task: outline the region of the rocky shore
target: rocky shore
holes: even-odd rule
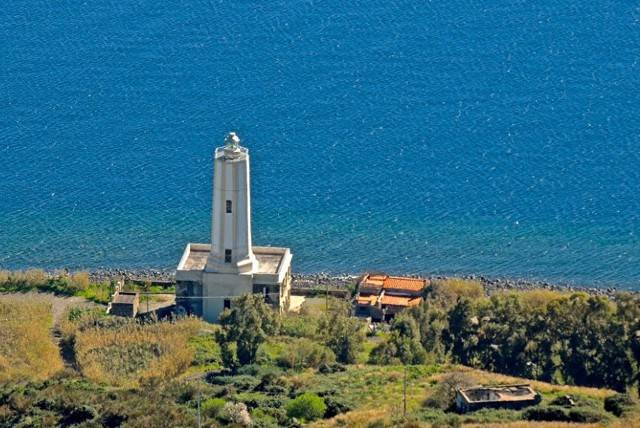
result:
[[[621,291],[637,293],[640,291],[610,287],[583,286],[572,284],[553,283],[545,281],[523,279],[493,278],[480,275],[462,275],[461,278],[481,281],[488,294],[506,290],[521,290],[544,289],[559,291],[582,291],[594,295],[611,296]],[[172,284],[175,279],[175,271],[171,269],[136,269],[102,268],[90,272],[91,280],[101,282],[117,278],[123,278],[128,281],[136,281],[140,282],[149,281],[156,284]],[[316,288],[344,289],[353,286],[357,281],[360,275],[348,274],[332,274],[324,272],[316,273],[293,273],[293,287],[301,289]],[[445,279],[449,276],[425,276],[429,279]]]

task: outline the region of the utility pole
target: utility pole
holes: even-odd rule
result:
[[[328,300],[329,286],[328,281],[326,285],[325,296],[325,312],[328,313]]]
[[[406,421],[407,404],[406,400],[407,386],[407,368],[405,364],[404,366],[404,371],[403,392],[403,417]]]
[[[200,428],[201,428],[201,412],[200,407],[201,409],[201,394],[199,390],[197,400],[197,427]]]

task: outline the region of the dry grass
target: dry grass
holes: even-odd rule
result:
[[[188,345],[188,339],[196,334],[202,323],[195,319],[185,319],[173,323],[163,322],[152,324],[126,323],[117,328],[101,327],[92,327],[76,332],[74,349],[77,363],[83,375],[91,380],[115,386],[133,387],[172,378],[188,370],[194,355],[194,349]]]
[[[4,270],[0,271],[0,285],[10,284],[17,285],[21,285],[31,287],[38,287],[46,284],[49,278],[44,270],[40,269],[31,269],[23,271],[10,271]]]
[[[449,278],[443,279],[433,280],[429,287],[432,296],[439,298],[447,303],[453,303],[460,297],[466,297],[472,299],[479,299],[485,297],[484,289],[480,281],[474,280],[469,280],[458,278]]]
[[[364,428],[369,426],[376,421],[382,421],[387,426],[391,426],[392,420],[389,411],[385,409],[380,409],[372,410],[369,409],[365,410],[355,410],[346,414],[342,414],[330,419],[317,421],[309,426],[315,428],[342,427]]]
[[[32,297],[27,300],[18,296],[0,296],[0,382],[19,379],[45,379],[64,368],[58,348],[52,340],[51,332],[52,322],[51,303],[44,297]]]
[[[293,384],[306,389],[315,388],[322,390],[324,382],[352,400],[358,406],[354,410],[331,419],[315,422],[312,427],[366,427],[377,420],[385,426],[400,426],[398,418],[402,411],[402,390],[403,368],[399,366],[352,366],[346,372],[326,375],[320,375],[305,371],[289,378]],[[539,392],[549,395],[567,395],[586,396],[602,399],[615,393],[611,390],[569,386],[556,385],[487,372],[457,365],[441,366],[441,371],[426,370],[426,366],[416,366],[410,370],[407,391],[408,414],[416,416],[424,405],[425,399],[429,398],[436,390],[435,386],[445,377],[454,372],[464,373],[476,384],[506,384],[529,383]],[[505,421],[498,423],[480,425],[482,426],[503,427],[568,427],[573,426],[588,427],[601,425],[551,422],[515,421]],[[629,428],[638,426],[636,415],[628,415],[621,424],[613,425],[622,428]],[[410,426],[428,427],[430,423],[413,421]],[[475,422],[463,426],[480,426]]]
[[[544,289],[531,289],[531,290],[503,291],[499,293],[516,295],[519,297],[519,301],[528,309],[534,309],[543,308],[551,302],[569,296],[570,293]]]
[[[570,427],[591,428],[602,427],[602,424],[568,423],[570,422],[553,422],[531,421],[514,421],[516,422],[481,424],[464,424],[465,427],[499,428],[559,428]]]

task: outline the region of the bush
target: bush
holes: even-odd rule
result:
[[[305,393],[290,401],[287,405],[286,408],[288,416],[297,418],[303,421],[312,421],[323,417],[327,409],[325,402],[322,398],[315,394],[311,393]]]
[[[296,369],[303,368],[316,368],[323,364],[327,364],[335,361],[335,356],[331,350],[310,340],[305,338],[294,340],[291,344],[278,359],[278,364],[284,367]]]
[[[80,406],[78,407],[73,407],[65,410],[65,415],[60,422],[61,426],[66,426],[75,425],[90,421],[96,418],[98,414],[97,414],[96,410],[91,407],[87,406]]]
[[[219,415],[220,419],[232,424],[236,424],[242,426],[250,426],[252,422],[251,418],[247,409],[246,405],[242,403],[235,403],[227,402],[223,407]]]
[[[628,394],[619,393],[606,398],[604,402],[604,406],[605,410],[612,413],[616,416],[620,417],[629,410],[635,405],[635,400]]]
[[[431,407],[444,410],[451,409],[454,405],[455,401],[456,389],[473,386],[475,383],[474,379],[463,373],[459,372],[455,372],[445,376],[439,381],[432,394],[425,400],[424,405],[426,407]]]
[[[318,321],[316,317],[299,315],[290,315],[283,318],[281,328],[281,334],[286,336],[313,339],[316,335],[318,327]]]
[[[277,428],[281,426],[278,422],[278,419],[264,409],[254,409],[251,414],[253,421],[252,427],[259,428]]]
[[[338,397],[331,395],[324,397],[326,406],[325,417],[331,418],[339,414],[348,412],[354,409],[354,405],[349,401],[341,397]]]
[[[606,417],[601,410],[589,408],[575,408],[568,411],[568,417],[571,422],[586,423],[597,423],[603,421]]]
[[[569,422],[569,416],[565,409],[560,407],[550,406],[537,406],[527,409],[523,414],[523,419],[537,421],[550,421]]]
[[[283,401],[281,398],[275,397],[270,396],[263,393],[255,392],[248,392],[235,395],[234,401],[241,402],[247,405],[247,407],[251,409],[262,408],[279,408],[283,406]]]
[[[262,377],[259,384],[255,388],[256,391],[261,391],[271,395],[286,395],[289,391],[289,385],[286,379],[282,377],[276,372],[266,372]]]
[[[480,281],[474,280],[467,280],[459,278],[450,278],[446,279],[441,279],[433,280],[429,286],[425,290],[425,294],[426,296],[439,301],[447,306],[452,305],[461,297],[465,297],[471,299],[478,299],[484,296],[484,289]]]
[[[207,381],[215,385],[223,385],[232,386],[239,391],[251,391],[258,385],[260,381],[253,376],[245,375],[231,376],[223,375],[219,375],[215,373],[210,373],[206,377]]]
[[[201,410],[204,415],[212,418],[216,418],[226,403],[225,399],[219,398],[210,398],[201,403]]]
[[[523,419],[538,421],[576,422],[581,423],[597,423],[606,419],[606,415],[599,410],[587,407],[579,407],[570,409],[566,409],[562,407],[554,406],[538,406],[527,409],[523,414]]]
[[[322,364],[318,367],[318,371],[323,374],[328,374],[333,373],[342,372],[346,371],[346,367],[342,364],[335,362],[337,363]]]
[[[89,274],[86,272],[77,272],[72,274],[69,281],[69,284],[72,289],[80,291],[85,290],[89,287],[90,282],[89,278]]]

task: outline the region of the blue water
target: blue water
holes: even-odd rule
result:
[[[94,268],[100,266],[175,267],[186,242],[209,240],[211,153],[229,130],[237,130],[252,153],[254,243],[291,246],[296,271],[356,272],[372,269],[403,273],[471,273],[640,288],[640,3],[628,1],[577,2],[573,0],[323,1],[108,1],[96,2],[27,0],[6,2],[0,10],[0,264],[4,268],[44,267]]]

